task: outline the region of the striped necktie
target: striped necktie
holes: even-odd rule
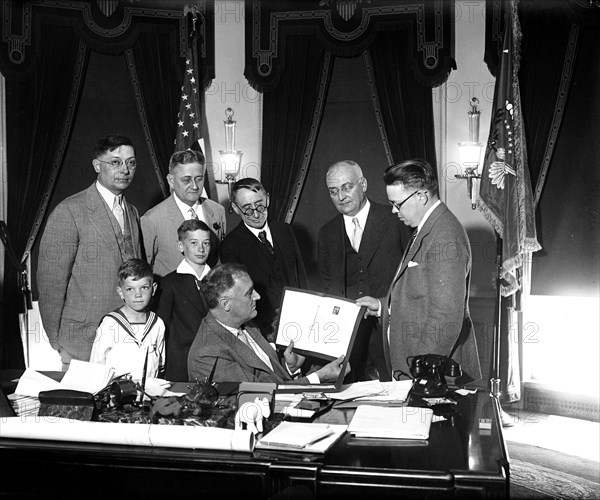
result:
[[[115,196],[112,209],[114,215],[120,227],[123,235],[125,231],[124,212],[123,208],[121,204],[121,196]]]

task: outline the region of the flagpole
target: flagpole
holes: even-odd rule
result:
[[[496,276],[496,298],[494,316],[495,314],[492,344],[493,344],[492,361],[492,377],[490,380],[490,391],[492,395],[499,398],[501,394],[500,363],[500,346],[501,318],[502,314],[501,305],[502,298],[501,294],[502,272],[502,240],[499,234],[495,232],[496,236],[496,265],[497,269]]]

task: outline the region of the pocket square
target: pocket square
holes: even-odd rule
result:
[[[413,267],[418,266],[418,263],[413,261],[409,261],[407,265],[407,267]]]

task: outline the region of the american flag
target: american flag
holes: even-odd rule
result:
[[[175,146],[175,151],[179,151],[189,149],[198,150],[204,153],[204,143],[200,110],[201,87],[199,88],[199,83],[194,46],[190,46],[187,52],[184,80],[181,90],[181,97],[180,110],[178,116],[176,137],[174,142]]]
[[[516,2],[512,0],[509,4],[502,51],[495,90],[490,131],[481,180],[478,207],[502,240],[502,276],[504,283],[501,290],[503,296],[509,296],[522,289],[523,284],[522,277],[524,267],[531,260],[531,253],[541,249],[536,236],[533,197],[527,161],[527,154],[521,107],[518,75],[521,32],[518,17]]]

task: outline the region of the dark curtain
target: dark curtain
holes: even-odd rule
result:
[[[552,132],[553,123],[559,130],[560,122],[554,123],[556,119],[560,119],[566,103],[571,77],[572,55],[570,60],[566,59],[570,46],[571,31],[572,23],[563,11],[552,9],[535,10],[535,5],[527,3],[528,8],[522,10],[520,14],[523,36],[521,50],[521,65],[519,76],[521,91],[522,110],[524,121],[532,186],[535,191],[543,166],[550,162],[551,157],[545,158],[549,145],[548,141]],[[562,83],[564,95],[558,94]],[[544,57],[538,57],[543,52]],[[552,32],[552,36],[545,36]]]
[[[34,70],[26,74],[26,80],[17,72],[6,72],[6,109],[7,143],[11,145],[7,150],[7,172],[9,184],[7,209],[9,234],[16,254],[20,259],[30,249],[43,218],[68,141],[74,118],[89,52],[80,42],[79,38],[70,27],[41,23]],[[18,312],[23,312],[21,295],[17,287],[17,269],[6,259],[4,297],[5,307],[1,362],[3,367],[23,367],[23,358],[18,325]]]
[[[430,87],[417,82],[408,62],[410,58],[408,52],[408,33],[404,31],[380,31],[369,50],[377,96],[389,150],[394,163],[417,157],[423,158],[433,165],[436,165],[434,121],[433,123],[433,105]]]
[[[140,112],[140,117],[149,142],[150,152],[153,157],[159,183],[165,197],[169,195],[168,188],[164,180],[168,172],[169,157],[174,153],[174,141],[176,133],[176,119],[179,109],[180,90],[183,79],[183,72],[180,65],[181,59],[178,53],[178,42],[175,31],[170,33],[141,33],[137,41],[132,47],[133,61],[133,67],[129,71],[137,78],[132,78],[136,95],[141,95]]]
[[[311,35],[287,36],[285,46],[285,60],[289,62],[285,67],[278,86],[273,91],[264,93],[263,110],[262,168],[262,182],[270,195],[269,215],[273,220],[286,221],[289,202],[299,197],[298,183],[303,184],[303,175],[308,167],[320,121],[323,103],[317,102],[319,96],[326,95],[326,90],[320,86],[328,87],[331,71],[332,59],[318,41]],[[323,79],[322,74],[329,75]]]

